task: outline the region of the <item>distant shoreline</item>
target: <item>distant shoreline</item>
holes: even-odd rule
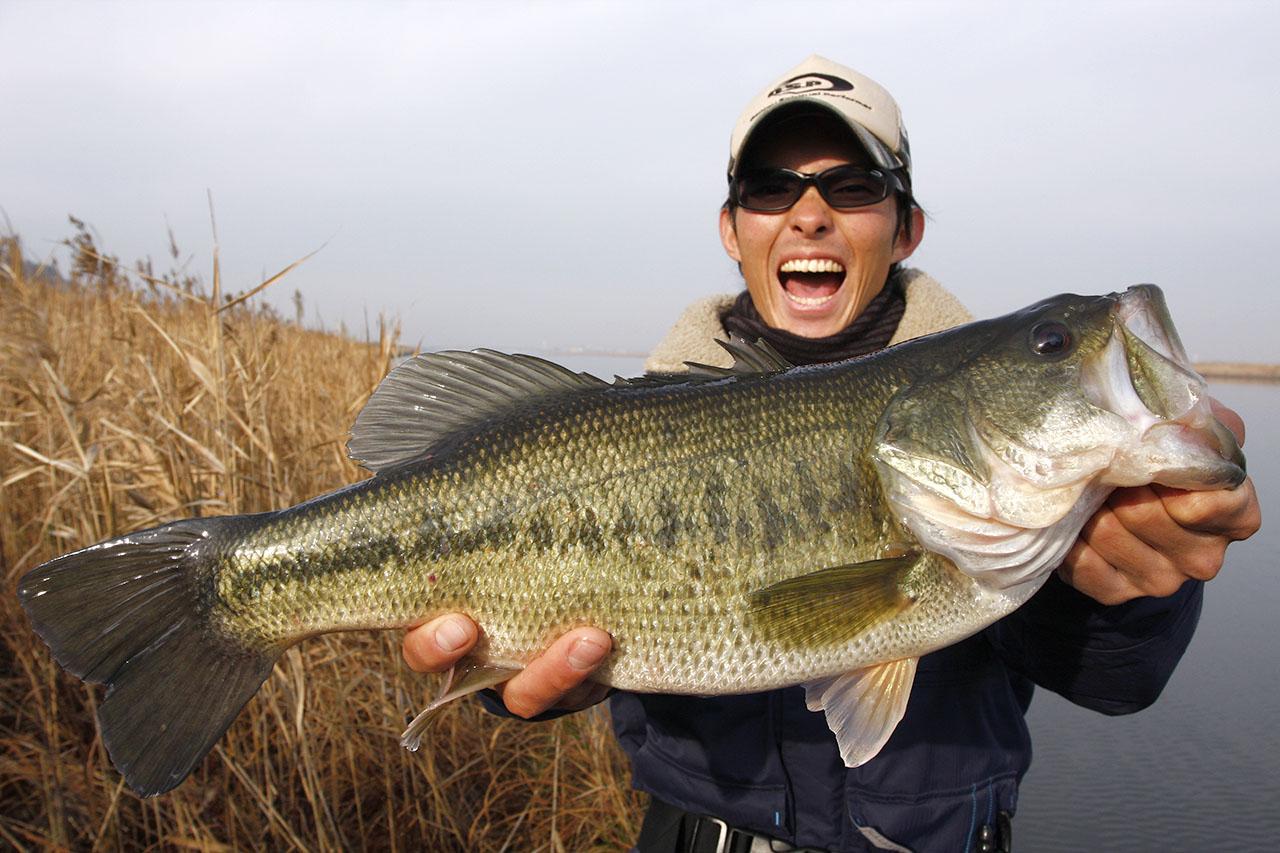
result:
[[[1196,370],[1207,379],[1260,381],[1265,382],[1280,382],[1280,365],[1274,364],[1227,362],[1202,362],[1195,365]]]

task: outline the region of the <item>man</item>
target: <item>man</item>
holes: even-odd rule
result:
[[[617,693],[611,705],[620,741],[631,757],[635,784],[655,797],[639,842],[640,850],[839,849],[998,849],[1007,839],[1019,781],[1030,763],[1030,743],[1023,717],[1035,682],[1103,713],[1130,713],[1154,701],[1191,638],[1199,612],[1202,582],[1219,572],[1227,543],[1253,535],[1261,519],[1251,483],[1232,491],[1184,493],[1157,486],[1119,490],[1091,520],[1056,576],[1025,607],[972,638],[922,658],[905,717],[878,757],[858,768],[844,768],[822,715],[805,709],[801,688],[711,699]],[[690,307],[646,365],[651,372],[680,371],[684,360],[709,361],[720,357],[709,340],[730,330],[765,339],[796,364],[838,360],[968,320],[959,303],[923,272],[898,269],[923,239],[925,221],[912,196],[909,152],[897,105],[887,91],[855,71],[813,56],[758,96],[742,115],[731,141],[730,196],[719,216],[722,243],[745,277],[746,295],[705,300]],[[507,711],[523,717],[584,707],[603,698],[605,689],[586,679],[610,651],[610,636],[592,628],[571,630],[501,689]],[[451,614],[408,633],[404,656],[419,671],[445,670],[475,643],[479,629],[467,618]],[[1218,414],[1242,439],[1243,424],[1224,408]]]

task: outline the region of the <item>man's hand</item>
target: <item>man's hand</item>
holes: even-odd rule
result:
[[[1211,580],[1221,568],[1228,543],[1251,537],[1261,526],[1260,508],[1252,481],[1248,478],[1233,490],[1185,491],[1157,485],[1118,489],[1086,525],[1058,572],[1064,581],[1103,604],[1117,604],[1142,596],[1171,596],[1188,579]],[[1244,424],[1236,412],[1211,400],[1216,417],[1233,432],[1241,446],[1244,441]]]
[[[496,688],[510,712],[524,718],[531,718],[550,709],[580,710],[604,700],[609,687],[587,679],[611,651],[612,641],[609,634],[596,628],[580,627],[565,633],[512,679]],[[403,655],[410,668],[419,672],[444,672],[468,653],[479,639],[479,629],[472,620],[462,614],[447,614],[409,631],[403,641]]]

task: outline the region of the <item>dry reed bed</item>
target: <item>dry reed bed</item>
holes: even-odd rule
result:
[[[40,849],[365,849],[570,850],[626,847],[634,836],[640,799],[625,782],[625,760],[613,742],[603,710],[540,725],[498,720],[470,701],[454,703],[424,750],[413,755],[398,747],[399,731],[437,685],[409,672],[399,660],[399,637],[368,632],[322,637],[290,650],[211,756],[176,791],[146,801],[133,796],[110,765],[93,721],[101,687],[86,687],[60,671],[30,629],[13,593],[19,576],[52,556],[127,531],[186,516],[264,511],[297,502],[361,477],[343,451],[348,424],[395,357],[396,332],[383,327],[376,342],[365,343],[285,321],[269,308],[220,295],[216,259],[211,293],[185,275],[128,271],[98,250],[78,222],[69,283],[24,274],[17,239],[0,242],[0,568],[4,574],[0,676],[0,846]]]

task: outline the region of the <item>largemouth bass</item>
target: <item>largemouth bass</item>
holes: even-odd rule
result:
[[[482,642],[404,737],[415,748],[430,714],[445,701],[510,678],[563,630],[588,623],[609,631],[615,646],[594,678],[621,689],[710,695],[805,684],[810,709],[825,711],[846,763],[854,766],[876,755],[903,715],[919,656],[973,634],[1026,602],[1063,558],[1085,522],[1115,487],[1155,482],[1190,490],[1235,487],[1245,478],[1243,454],[1210,412],[1203,381],[1192,370],[1157,287],[1143,284],[1118,295],[1054,297],[1002,318],[978,322],[838,364],[791,368],[766,346],[732,342],[737,364],[681,379],[604,381],[531,357],[482,351],[418,356],[389,373],[356,420],[348,450],[377,475],[296,506],[263,514],[185,520],[116,538],[49,561],[22,578],[18,592],[35,628],[63,667],[86,681],[110,685],[98,717],[110,757],[134,791],[152,796],[178,785],[213,746],[289,645],[325,631],[406,627],[451,610],[466,613],[483,627]]]

